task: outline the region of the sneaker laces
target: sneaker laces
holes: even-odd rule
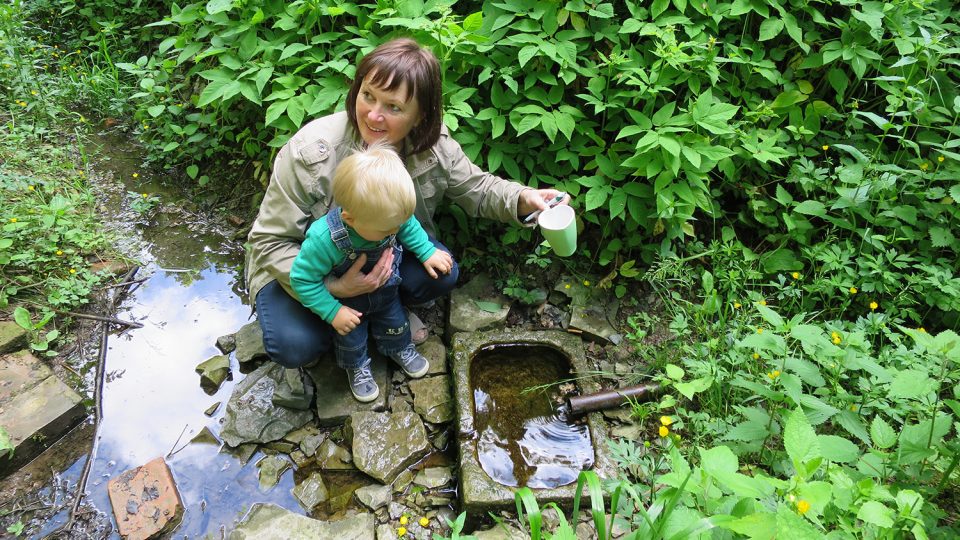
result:
[[[404,349],[399,352],[398,358],[401,362],[405,364],[412,360],[416,358],[417,352],[415,347],[411,345]]]
[[[365,367],[353,370],[352,377],[355,385],[358,385],[366,383],[373,382],[373,376],[371,370]]]

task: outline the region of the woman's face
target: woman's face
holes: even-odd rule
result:
[[[356,102],[356,116],[360,134],[365,143],[369,144],[382,139],[399,148],[401,142],[420,121],[419,107],[415,96],[406,102],[408,90],[406,83],[391,92],[369,84],[373,73],[366,76],[361,85]]]

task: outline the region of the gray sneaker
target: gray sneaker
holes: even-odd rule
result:
[[[412,378],[419,378],[424,376],[429,370],[429,364],[426,358],[417,351],[415,346],[412,343],[398,353],[390,356],[402,368],[406,375]]]
[[[379,388],[373,377],[369,360],[365,366],[355,369],[346,369],[351,392],[358,401],[366,403],[375,400],[379,395]]]

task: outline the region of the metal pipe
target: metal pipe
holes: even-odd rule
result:
[[[607,390],[592,394],[568,397],[566,401],[569,416],[575,416],[616,407],[628,402],[628,400],[650,400],[661,392],[660,386],[656,384],[642,384],[633,386],[616,389]]]

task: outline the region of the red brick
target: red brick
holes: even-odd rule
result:
[[[108,491],[111,504],[118,526],[118,531],[125,540],[145,540],[158,537],[162,534],[171,531],[179,524],[183,511],[182,502],[170,470],[161,456],[144,465],[124,472],[109,481]]]

